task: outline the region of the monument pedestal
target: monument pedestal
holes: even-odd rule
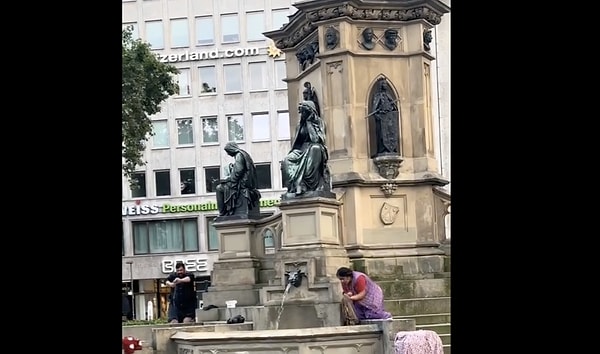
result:
[[[337,268],[350,265],[346,250],[342,245],[340,217],[340,203],[335,198],[307,197],[308,198],[284,199],[280,204],[283,231],[280,246],[274,257],[276,276],[271,282],[260,290],[260,302],[266,307],[256,310],[254,316],[256,329],[284,329],[335,326],[341,325],[340,304],[342,295],[340,283],[336,276]],[[285,292],[289,279],[289,274],[300,271],[302,279],[299,286],[290,285],[289,292]],[[276,321],[281,310],[280,322]]]
[[[221,307],[226,306],[225,301],[237,300],[237,306],[252,306],[257,304],[259,299],[257,285],[260,266],[260,258],[265,256],[261,238],[255,234],[255,227],[257,220],[221,217],[216,219],[214,225],[219,237],[219,260],[213,264],[212,280],[213,284],[203,296],[204,306],[212,304]]]

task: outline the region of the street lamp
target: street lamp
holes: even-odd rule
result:
[[[126,265],[127,263],[129,265],[130,277],[130,288],[129,295],[133,296],[132,297],[132,314],[134,321],[135,319],[135,300],[133,292],[133,278],[132,269],[133,261],[126,261]]]

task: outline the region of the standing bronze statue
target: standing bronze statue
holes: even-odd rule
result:
[[[313,101],[305,100],[299,104],[298,111],[300,115],[300,121],[297,127],[295,136],[292,143],[292,148],[282,162],[282,172],[284,183],[287,188],[287,193],[283,194],[282,199],[287,199],[302,196],[317,196],[332,197],[336,196],[331,191],[331,179],[327,163],[329,157],[326,145],[326,129],[325,124],[319,114]]]
[[[390,92],[388,81],[384,78],[379,78],[375,86],[376,91],[373,96],[370,116],[374,114],[375,122],[375,128],[377,147],[377,151],[376,155],[387,154],[398,154],[399,142],[399,115],[397,101]]]
[[[219,210],[219,216],[239,216],[245,218],[255,218],[259,217],[259,206],[261,195],[257,188],[257,175],[255,166],[253,161],[249,154],[243,150],[234,142],[228,142],[224,149],[228,155],[234,157],[234,162],[229,164],[228,169],[229,175],[217,185],[216,190],[217,205]]]

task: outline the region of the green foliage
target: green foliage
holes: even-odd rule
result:
[[[146,146],[146,142],[152,134],[152,122],[148,117],[160,112],[162,102],[172,95],[178,93],[178,86],[173,78],[179,71],[173,66],[159,61],[157,57],[150,49],[150,45],[138,39],[133,40],[130,27],[122,30],[122,143],[123,173],[131,182],[131,176],[137,166],[143,166],[145,162],[142,157]]]

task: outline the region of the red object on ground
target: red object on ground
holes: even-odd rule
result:
[[[142,350],[141,342],[142,341],[131,336],[127,336],[122,339],[122,344],[123,350],[125,354],[132,354],[137,350]]]

